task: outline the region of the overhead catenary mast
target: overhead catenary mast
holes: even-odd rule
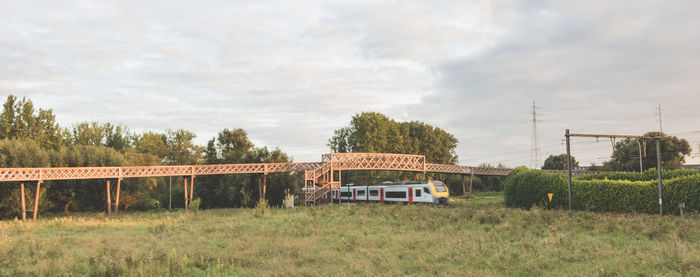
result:
[[[663,133],[662,122],[662,118],[663,120],[662,113],[662,109],[660,103],[658,103],[657,111],[659,126],[659,132]]]

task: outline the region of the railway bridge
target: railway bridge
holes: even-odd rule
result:
[[[327,192],[340,189],[342,171],[374,170],[383,171],[401,171],[422,173],[423,178],[429,173],[462,174],[462,182],[464,187],[464,176],[470,175],[470,183],[474,175],[504,176],[509,174],[512,169],[506,168],[490,168],[428,163],[423,155],[417,155],[382,153],[333,153],[323,154],[320,162],[279,163],[257,163],[202,165],[154,166],[104,167],[64,167],[42,168],[0,168],[0,182],[21,182],[22,211],[27,210],[24,206],[24,182],[36,183],[36,189],[33,216],[36,221],[41,184],[46,180],[106,179],[108,214],[112,212],[110,181],[116,180],[115,213],[118,213],[121,180],[125,178],[137,178],[179,176],[184,176],[185,209],[193,198],[193,193],[196,176],[234,174],[262,174],[263,196],[266,185],[266,177],[267,173],[290,172],[298,172],[303,179],[304,192],[302,196],[306,204],[315,203]],[[584,174],[589,172],[575,171],[574,174]],[[565,171],[547,171],[563,173]]]

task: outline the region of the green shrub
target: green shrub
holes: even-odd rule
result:
[[[657,213],[659,209],[658,202],[658,188],[656,178],[650,178],[651,174],[657,171],[648,171],[642,174],[630,173],[595,174],[598,179],[590,179],[591,176],[575,178],[572,185],[573,191],[573,208],[578,210],[601,211],[612,211]],[[506,180],[504,193],[506,206],[528,209],[534,205],[539,205],[549,208],[568,208],[567,179],[563,174],[551,174],[523,168],[519,168],[510,173]],[[679,214],[678,203],[686,203],[686,211],[700,211],[700,172],[690,170],[672,170],[662,175],[670,178],[662,180],[665,213]],[[547,193],[555,193],[551,203],[545,200]]]
[[[658,174],[656,168],[652,168],[647,170],[642,173],[630,172],[619,172],[607,173],[589,174],[576,177],[575,179],[580,180],[601,180],[605,179],[614,180],[645,181],[658,180]],[[670,170],[662,171],[662,180],[666,179],[670,179],[698,174],[700,174],[700,170],[678,169]]]
[[[535,205],[541,205],[549,208],[562,206],[566,201],[566,188],[567,180],[564,174],[551,174],[529,169],[523,167],[514,169],[507,177],[504,185],[505,205],[512,207],[519,207],[524,209],[528,209]],[[548,197],[549,192],[554,195],[550,204]]]
[[[201,202],[201,200],[200,198],[196,198],[190,202],[189,207],[189,208],[197,214],[198,213]]]
[[[137,210],[144,211],[149,210],[156,210],[160,208],[161,208],[160,201],[156,199],[149,197],[144,197],[140,199],[130,208]]]
[[[262,216],[266,213],[268,206],[268,202],[266,199],[262,198],[260,198],[256,206],[254,211],[254,215],[257,217],[261,217]]]

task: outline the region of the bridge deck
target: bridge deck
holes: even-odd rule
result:
[[[285,172],[302,171],[307,172],[307,179],[317,178],[326,171],[365,170],[402,171],[433,173],[464,174],[502,176],[509,174],[512,169],[508,168],[492,168],[426,163],[423,155],[392,154],[382,153],[334,153],[322,155],[322,162],[278,163],[256,163],[234,164],[200,165],[158,166],[97,167],[66,167],[44,168],[0,168],[0,181],[36,181],[59,180],[96,179],[115,179],[149,177],[217,175],[224,174],[248,174],[252,173],[263,174],[279,172]],[[547,171],[550,172],[565,173],[565,171]],[[576,170],[575,175],[585,173]],[[310,172],[314,176],[308,176]]]

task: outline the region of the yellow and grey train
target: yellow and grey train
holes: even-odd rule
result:
[[[425,203],[437,205],[445,205],[449,204],[449,192],[447,186],[441,181],[433,180],[429,181],[391,182],[385,182],[379,185],[365,186],[357,186],[353,185],[343,186],[342,185],[339,196],[336,190],[331,193],[332,200],[335,202],[378,202],[401,203]]]

